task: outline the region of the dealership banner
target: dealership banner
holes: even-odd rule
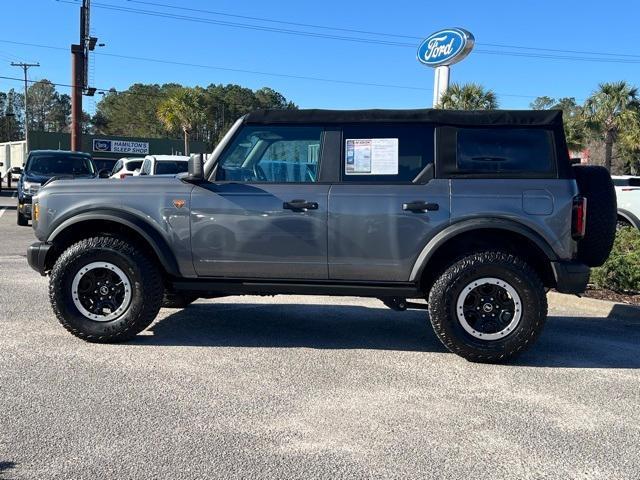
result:
[[[141,142],[121,140],[95,139],[93,141],[93,152],[100,152],[122,153],[141,154],[149,154],[149,142]]]

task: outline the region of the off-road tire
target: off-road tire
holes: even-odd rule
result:
[[[431,323],[437,336],[446,348],[472,362],[491,363],[503,362],[516,356],[533,344],[542,330],[547,316],[547,301],[544,286],[536,272],[525,262],[517,256],[499,251],[486,251],[468,255],[449,266],[434,283],[428,295],[429,315]],[[496,340],[481,340],[470,335],[462,326],[456,315],[456,302],[463,289],[472,281],[485,277],[491,277],[499,279],[511,285],[520,297],[522,305],[522,315],[519,323],[509,334]]]
[[[172,293],[165,291],[162,301],[162,308],[171,308],[180,309],[185,308],[193,302],[199,298],[195,295],[182,294]]]
[[[577,259],[591,267],[601,266],[609,256],[614,241],[617,228],[617,203],[615,190],[609,172],[603,166],[585,165],[576,165],[573,169],[580,194],[587,198],[586,232],[584,238],[578,242]]]
[[[17,208],[17,225],[20,226],[28,226],[28,220],[24,215],[20,213],[19,208]]]
[[[89,342],[106,343],[121,342],[132,338],[151,324],[157,315],[161,305],[164,289],[161,273],[156,263],[132,243],[118,237],[98,236],[81,240],[67,248],[56,261],[50,275],[49,297],[54,312],[62,326],[74,335]],[[73,302],[71,285],[74,277],[81,268],[91,263],[100,261],[109,262],[121,269],[129,278],[131,285],[131,300],[125,311],[118,317],[113,320],[104,322],[94,321],[82,315]]]

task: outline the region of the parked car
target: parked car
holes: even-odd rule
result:
[[[640,229],[640,177],[636,176],[612,176],[617,198],[618,222],[618,227],[631,226]]]
[[[29,153],[23,170],[18,167],[12,168],[11,173],[20,175],[17,185],[18,202],[17,207],[17,224],[21,226],[27,226],[32,214],[32,199],[38,192],[42,185],[54,177],[59,178],[92,178],[99,175],[90,155],[86,153],[56,150],[34,150]]]
[[[93,160],[95,167],[98,172],[105,171],[111,173],[116,163],[116,159],[106,158],[95,158],[94,156]]]
[[[175,174],[187,172],[189,156],[167,155],[147,155],[144,159],[139,171],[138,175],[144,176],[147,175],[177,175]]]
[[[527,349],[541,333],[547,314],[546,288],[579,295],[586,287],[591,267],[601,265],[610,253],[616,229],[615,193],[608,171],[602,167],[570,165],[560,111],[520,111],[372,110],[368,111],[268,110],[248,114],[234,124],[205,164],[201,156],[191,157],[187,174],[133,179],[123,182],[51,182],[38,194],[34,230],[39,241],[28,248],[28,263],[41,274],[50,274],[50,299],[58,320],[71,334],[91,342],[116,342],[132,338],[154,320],[161,306],[185,306],[196,298],[244,294],[298,294],[378,297],[392,309],[427,308],[435,333],[447,349],[474,362],[502,362]]]
[[[136,157],[123,157],[118,160],[114,166],[112,170],[110,178],[115,179],[123,179],[130,176],[134,176],[136,171],[140,169],[144,158]]]

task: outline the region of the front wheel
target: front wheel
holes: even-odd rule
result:
[[[20,226],[28,226],[28,221],[27,217],[20,213],[20,207],[18,204],[17,211],[17,225]]]
[[[451,351],[471,361],[489,363],[505,361],[519,354],[531,345],[542,331],[547,315],[547,302],[544,287],[536,272],[520,258],[504,252],[491,251],[472,254],[452,264],[435,282],[429,293],[429,316],[435,332],[442,343]]]
[[[51,272],[49,295],[53,309],[60,323],[72,334],[86,341],[105,343],[123,341],[131,338],[151,324],[160,309],[164,289],[160,272],[155,263],[132,244],[125,240],[114,237],[101,236],[82,240],[67,248],[57,260]]]

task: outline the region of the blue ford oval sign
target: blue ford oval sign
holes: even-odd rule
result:
[[[474,36],[469,32],[460,28],[449,28],[434,33],[428,37],[420,44],[417,54],[418,60],[423,64],[434,67],[445,65],[450,65],[458,62],[467,56],[473,48],[474,42]]]

